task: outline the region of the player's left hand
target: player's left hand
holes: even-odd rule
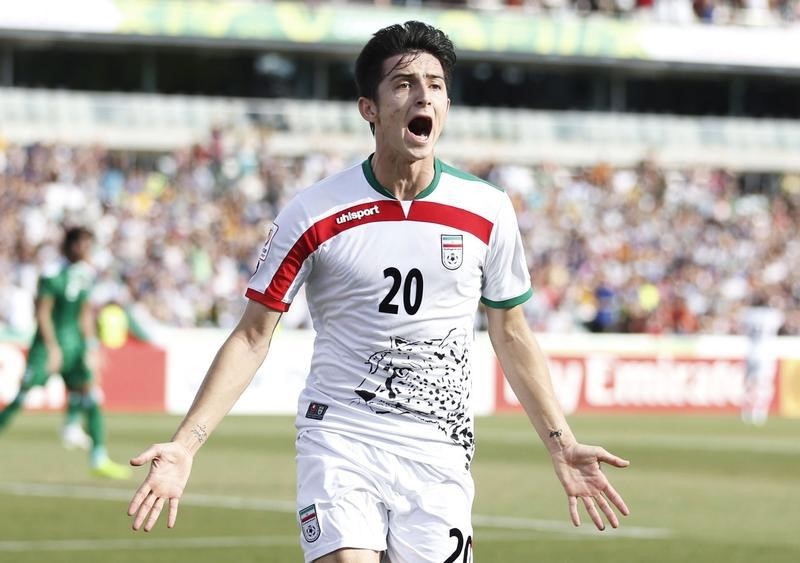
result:
[[[630,462],[612,454],[601,447],[581,444],[574,444],[553,455],[553,461],[557,475],[563,486],[568,497],[571,521],[576,526],[580,526],[580,518],[578,510],[578,498],[582,501],[595,526],[600,530],[605,530],[605,524],[600,514],[601,511],[614,529],[620,525],[617,516],[611,507],[612,503],[622,515],[629,516],[629,510],[623,499],[610,483],[601,470],[601,462],[622,468],[627,467]]]

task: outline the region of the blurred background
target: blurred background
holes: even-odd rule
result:
[[[0,405],[14,397],[24,365],[24,354],[34,327],[33,301],[38,274],[57,257],[63,225],[89,225],[96,234],[97,307],[118,304],[145,330],[109,347],[103,380],[108,412],[149,413],[153,440],[163,440],[188,406],[214,350],[244,308],[243,293],[270,222],[296,191],[369,155],[373,140],[354,103],[353,60],[374,30],[415,18],[442,28],[455,43],[459,59],[450,93],[452,110],[437,152],[440,158],[506,189],[516,206],[535,292],[524,311],[548,353],[559,398],[580,427],[649,428],[656,450],[720,431],[721,441],[695,439],[690,456],[709,451],[707,492],[742,458],[774,453],[776,465],[756,477],[777,487],[756,494],[771,515],[798,490],[787,481],[800,465],[797,418],[800,414],[800,4],[797,0],[511,0],[330,2],[146,0],[0,1]],[[235,410],[244,414],[289,414],[302,381],[313,336],[302,295],[282,321],[281,343]],[[700,541],[706,551],[685,551],[686,541],[626,558],[628,542],[595,551],[600,560],[679,560],[702,552],[712,560],[795,560],[800,548],[779,525],[771,539],[719,551],[729,539],[720,527]],[[506,447],[516,431],[501,426],[520,412],[488,346],[479,314],[475,406]],[[769,324],[769,425],[754,430],[738,421],[747,396],[748,339],[767,329],[751,327],[753,309],[777,311],[780,322]],[[63,388],[55,378],[27,404],[44,418],[33,418],[31,433],[63,406]],[[726,509],[711,507],[708,518],[682,525],[678,510],[666,524],[656,515],[642,523],[642,538],[656,530],[705,527]],[[0,462],[0,480],[15,483],[28,473],[9,453]],[[130,432],[131,449],[147,443],[131,428],[145,419],[120,414],[116,433]],[[0,558],[28,553],[0,528]],[[486,561],[527,561],[522,547],[503,558],[485,547]],[[47,473],[33,480],[81,483],[81,478]],[[27,498],[39,489],[7,487],[0,494]],[[649,435],[633,433],[626,445],[645,449]],[[673,425],[696,415],[701,421],[678,432]],[[522,517],[510,504],[486,510]],[[754,484],[746,477],[720,497]],[[559,560],[560,542],[540,560]],[[719,462],[720,443],[737,458]],[[683,460],[674,470],[680,474],[693,463]],[[504,534],[521,529],[509,519]],[[274,493],[291,500],[292,487]]]

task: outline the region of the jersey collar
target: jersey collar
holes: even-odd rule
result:
[[[365,177],[368,182],[373,189],[385,197],[396,200],[396,197],[388,190],[379,183],[373,172],[371,164],[374,152],[362,164],[362,170]],[[424,198],[431,194],[436,188],[440,180],[442,166],[438,158],[434,158],[434,175],[428,186],[415,196],[414,200]]]

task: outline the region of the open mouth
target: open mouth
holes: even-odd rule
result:
[[[408,129],[413,135],[426,139],[430,136],[433,124],[432,119],[428,117],[420,116],[421,117],[416,117],[409,122]]]

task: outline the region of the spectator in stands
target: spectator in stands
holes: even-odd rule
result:
[[[737,332],[731,309],[760,284],[767,284],[787,305],[786,334],[800,334],[800,328],[790,311],[800,308],[800,273],[796,232],[800,232],[800,179],[795,175],[754,176],[718,170],[665,170],[650,160],[632,169],[615,169],[601,164],[589,170],[571,170],[553,163],[530,167],[494,162],[454,163],[509,189],[529,253],[529,265],[536,274],[537,295],[526,311],[535,329],[581,330],[594,319],[593,272],[601,269],[620,313],[618,331],[674,332],[674,324],[663,323],[665,310],[674,307],[668,295],[681,294],[686,309],[697,321],[679,330],[728,334]],[[300,158],[273,155],[257,134],[240,129],[220,128],[206,144],[153,157],[89,147],[6,145],[0,152],[5,189],[0,194],[3,210],[0,225],[8,235],[0,238],[0,278],[20,295],[0,310],[0,323],[25,331],[17,303],[32,303],[40,267],[57,253],[59,222],[74,217],[94,225],[101,253],[95,262],[102,274],[127,277],[142,306],[159,322],[180,326],[230,326],[242,309],[241,291],[256,262],[252,249],[263,236],[258,217],[273,217],[300,186],[309,184],[348,162],[347,155],[313,154]],[[297,326],[308,326],[308,318],[292,321]]]

